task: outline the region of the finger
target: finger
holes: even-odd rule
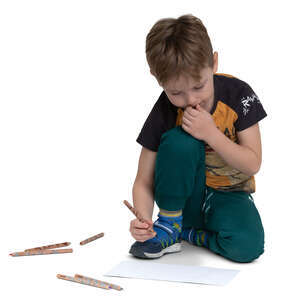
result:
[[[148,231],[144,232],[133,232],[139,235],[151,236],[155,236],[157,234],[154,230],[153,232],[151,231]]]
[[[152,237],[156,235],[156,232],[154,230],[152,231],[136,230],[136,229],[132,231],[132,234],[135,235],[140,235]]]
[[[137,235],[133,237],[138,241],[139,241],[143,242],[152,238],[154,237],[152,236],[141,236]]]
[[[145,223],[148,224],[148,228],[152,227],[153,225],[153,224],[152,220],[145,220]]]
[[[183,115],[182,122],[182,123],[186,125],[187,126],[191,126],[192,124],[191,120],[190,120],[184,116]]]
[[[142,239],[147,239],[151,238],[155,236],[154,234],[134,234],[135,237]]]
[[[199,110],[204,110],[204,108],[198,103],[196,106],[196,108],[201,109]]]
[[[198,104],[196,106],[196,110],[199,112],[203,112],[206,110]]]
[[[140,234],[146,234],[150,232],[148,229],[133,227],[131,227],[129,231],[133,234],[139,233]]]
[[[195,108],[198,110],[202,108],[201,107],[198,103]]]
[[[132,237],[136,240],[142,242],[146,240],[146,237],[139,235],[132,234]]]
[[[139,221],[140,220],[137,219],[133,220],[132,224],[134,227],[141,228],[149,228],[150,225],[148,223]]]
[[[198,113],[197,110],[198,109],[195,109],[190,106],[188,106],[185,110],[185,112],[193,117],[196,117]]]
[[[150,225],[146,223],[141,223],[135,226],[136,228],[147,229],[151,226]]]
[[[145,232],[148,232],[148,228],[138,227],[134,224],[131,224],[129,230],[129,231],[133,233],[135,230],[141,230]]]
[[[190,121],[194,120],[195,117],[194,117],[190,114],[188,112],[184,112],[183,117],[184,118],[188,119]]]
[[[184,123],[180,126],[182,126],[182,129],[188,133],[190,133],[190,127],[186,126]]]
[[[137,234],[149,234],[150,231],[149,230],[141,229],[134,228],[133,232]]]
[[[149,225],[146,227],[141,227],[135,226],[134,224],[130,227],[131,231],[133,231],[138,230],[143,232],[145,233],[151,231],[152,228],[153,230],[153,227]]]

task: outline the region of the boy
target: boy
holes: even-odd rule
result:
[[[146,54],[151,73],[164,90],[155,104],[136,141],[143,146],[140,156],[137,175],[133,187],[133,204],[148,222],[141,223],[136,219],[130,222],[130,231],[136,242],[131,246],[130,253],[139,258],[157,258],[166,253],[180,252],[182,239],[197,246],[203,246],[228,259],[239,262],[249,262],[259,257],[264,251],[264,232],[260,217],[251,195],[255,190],[254,176],[261,167],[261,143],[258,123],[266,114],[258,98],[248,84],[230,75],[216,73],[218,65],[218,54],[212,51],[211,43],[205,27],[199,19],[191,15],[184,15],[177,19],[169,18],[159,20],[151,29],[146,40]],[[158,219],[152,224],[154,200],[159,208]],[[148,231],[153,226],[155,233]]]

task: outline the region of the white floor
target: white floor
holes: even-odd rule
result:
[[[184,242],[181,253],[168,254],[157,260],[150,260],[153,262],[214,267],[221,268],[237,269],[241,271],[227,286],[218,286],[161,281],[107,277],[102,276],[115,265],[124,260],[136,260],[127,251],[126,243],[120,248],[114,238],[108,236],[82,247],[73,242],[74,253],[70,254],[27,257],[7,258],[5,271],[6,285],[1,289],[1,293],[8,292],[10,295],[9,299],[18,299],[23,297],[33,299],[56,299],[97,299],[104,296],[108,299],[116,297],[126,297],[126,299],[154,299],[158,297],[173,299],[183,299],[187,297],[209,297],[213,299],[254,299],[287,295],[294,293],[297,279],[288,271],[293,269],[280,260],[276,253],[268,252],[252,263],[241,264],[232,262],[212,253],[206,249],[193,246]],[[104,290],[60,280],[55,277],[57,273],[68,275],[81,274],[117,284],[123,287],[124,291]],[[141,260],[146,264],[151,261]],[[296,299],[292,297],[288,299]]]

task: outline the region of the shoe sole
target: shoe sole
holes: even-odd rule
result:
[[[162,256],[167,253],[171,253],[180,252],[181,250],[181,243],[175,243],[173,245],[163,249],[162,251],[155,253],[139,252],[138,254],[135,250],[133,254],[133,251],[130,251],[130,253],[137,257],[142,258],[158,258]]]

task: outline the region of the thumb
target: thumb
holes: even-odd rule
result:
[[[148,226],[148,228],[150,228],[154,225],[153,224],[152,220],[144,220],[144,221]]]

